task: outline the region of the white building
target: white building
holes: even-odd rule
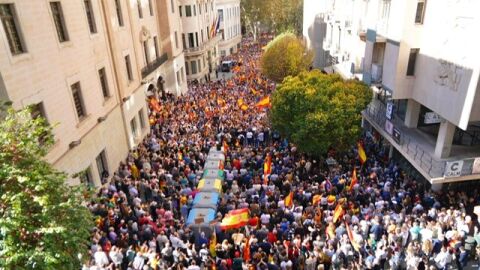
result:
[[[161,28],[168,27],[162,20],[174,21],[173,16],[166,16],[164,7],[171,0],[114,0],[110,1],[92,0],[74,1],[70,0],[42,1],[20,0],[0,0],[0,98],[10,100],[17,109],[34,105],[34,116],[43,115],[54,127],[55,144],[46,158],[57,168],[71,174],[86,170],[87,174],[82,180],[99,186],[102,173],[107,172],[111,175],[130,150],[149,132],[146,96],[161,89],[178,94],[186,91],[183,54],[172,48],[173,33],[176,28],[166,30]],[[78,183],[80,179],[71,179],[72,184]]]
[[[179,16],[181,17],[182,30],[181,37],[185,58],[185,67],[188,80],[194,80],[203,81],[207,80],[218,64],[218,43],[222,36],[216,34],[218,16],[215,4],[215,0],[177,0]]]
[[[386,138],[397,151],[423,176],[433,184],[456,181],[480,179],[479,171],[475,168],[480,165],[475,159],[480,156],[480,91],[479,77],[480,73],[480,37],[476,34],[480,26],[480,1],[462,0],[458,1],[448,0],[425,1],[421,0],[358,0],[350,1],[340,0],[333,3],[325,14],[327,24],[333,22],[341,26],[337,29],[333,28],[333,36],[329,52],[331,56],[336,57],[334,52],[350,56],[346,58],[337,58],[338,62],[337,66],[342,66],[342,62],[347,62],[346,66],[354,66],[348,74],[343,68],[335,69],[347,77],[356,77],[371,85],[376,97],[364,114],[365,125]],[[363,42],[363,54],[358,52],[358,41]],[[327,28],[326,35],[328,40],[329,33]]]
[[[240,0],[217,0],[217,11],[220,22],[219,29],[222,38],[219,44],[220,56],[227,56],[233,53],[237,52],[240,46],[241,38],[240,8]]]

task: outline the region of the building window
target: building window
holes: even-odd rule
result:
[[[138,114],[141,128],[144,129],[146,127],[145,122],[145,120],[143,108],[139,110]]]
[[[179,71],[176,71],[176,75],[177,85],[180,85],[181,84],[180,79]]]
[[[195,35],[196,45],[198,48],[199,45],[198,32],[195,32]]]
[[[186,5],[185,8],[186,17],[191,17],[192,15],[191,7],[190,5]]]
[[[108,82],[106,74],[105,68],[101,68],[98,72],[101,85],[103,97],[106,99],[110,96],[108,85]]]
[[[125,61],[127,73],[127,77],[129,81],[133,81],[133,76],[131,66],[130,56],[128,55],[125,56]]]
[[[86,116],[86,113],[84,103],[81,92],[80,82],[77,82],[72,85],[71,86],[72,93],[74,104],[78,119],[81,120]]]
[[[200,59],[196,60],[198,61],[198,65],[199,71],[200,73],[202,69],[201,60]]]
[[[202,28],[201,30],[201,41],[203,44],[204,40],[204,33]]]
[[[149,11],[151,16],[154,16],[153,5],[152,0],[149,0]]]
[[[115,0],[115,4],[117,16],[118,21],[119,25],[120,26],[124,26],[124,23],[122,13],[121,5],[120,0]]]
[[[186,74],[189,75],[189,67],[188,62],[185,62]]]
[[[187,48],[186,43],[185,35],[186,34],[182,33],[182,41],[183,49],[185,50]]]
[[[89,166],[79,175],[79,179],[82,184],[89,186],[94,186],[94,183],[92,178],[90,166]]]
[[[196,16],[196,6],[194,3],[193,8],[193,16]]]
[[[175,45],[178,50],[179,47],[178,42],[178,38],[177,31],[175,31],[174,34],[175,41]]]
[[[199,8],[198,8],[200,16],[202,13],[202,11],[200,3],[198,5]]]
[[[158,42],[158,38],[156,35],[153,39],[154,42],[155,56],[157,60],[159,57],[159,51]]]
[[[410,51],[408,63],[407,70],[407,76],[413,76],[415,72],[415,67],[416,61],[419,51],[418,47],[413,49],[410,50]]]
[[[174,6],[174,0],[171,0],[171,11],[173,14],[175,9],[174,8],[175,4]]]
[[[181,69],[181,73],[182,83],[185,81],[184,68],[183,66]]]
[[[208,7],[206,2],[205,5],[205,12],[208,13]]]
[[[425,13],[426,1],[424,0],[419,0],[417,3],[416,13],[415,18],[415,23],[418,24],[423,24],[424,14]]]
[[[91,34],[97,33],[96,25],[95,23],[95,19],[92,7],[91,2],[90,0],[84,0],[84,2],[86,13],[88,23],[90,31]]]
[[[191,63],[192,75],[197,73],[197,63],[194,59],[194,61],[191,61]]]
[[[207,30],[206,34],[207,32],[207,37],[210,38],[210,35],[209,26],[207,26]]]
[[[136,118],[134,118],[136,117],[132,118],[130,122],[131,132],[133,137],[137,137],[137,133]]]
[[[179,16],[182,17],[182,7],[180,4],[179,9]]]
[[[14,7],[14,4],[0,4],[0,16],[6,35],[10,49],[12,55],[17,55],[26,52],[24,44],[21,36],[18,22]]]
[[[194,34],[195,33],[188,33],[189,48],[191,48],[195,47]]]
[[[102,179],[105,177],[108,177],[108,165],[105,150],[102,150],[96,158],[96,162],[99,175],[100,179],[103,181]]]
[[[68,34],[65,23],[62,9],[61,4],[60,2],[56,1],[54,2],[50,2],[50,4],[54,21],[57,32],[58,37],[60,42],[65,42],[69,40]]]
[[[137,0],[137,7],[140,20],[142,17],[143,19],[143,12],[141,2],[141,0]]]
[[[148,65],[149,61],[149,58],[148,45],[147,41],[144,41],[143,44],[144,53],[145,57],[145,62],[146,60],[145,64]]]

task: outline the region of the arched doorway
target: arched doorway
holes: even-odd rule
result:
[[[166,99],[166,95],[164,87],[165,82],[162,76],[159,76],[158,80],[157,78],[157,86],[159,98],[162,98],[160,99],[164,100]]]

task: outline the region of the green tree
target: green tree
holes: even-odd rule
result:
[[[82,258],[86,258],[91,229],[94,225],[92,216],[88,208],[82,205],[84,201],[85,190],[80,187],[70,187],[65,184],[66,174],[56,170],[48,163],[44,159],[53,142],[51,129],[42,118],[32,119],[29,108],[17,112],[10,108],[3,111],[3,117],[0,121],[0,269],[77,269],[81,267]]]
[[[278,36],[267,45],[261,59],[261,63],[262,73],[266,75],[270,79],[277,82],[281,82],[286,76],[296,76],[301,72],[306,70],[311,66],[313,59],[313,52],[307,49],[301,40],[299,40],[294,34],[286,32]]]
[[[287,77],[272,95],[272,106],[270,117],[273,128],[277,130],[284,136],[297,145],[299,149],[310,154],[319,155],[325,153],[331,145],[339,150],[346,150],[356,141],[361,133],[361,112],[371,100],[371,91],[364,83],[354,80],[344,80],[338,75],[326,75],[317,70],[309,72],[303,72],[295,77]]]
[[[241,15],[243,24],[247,29],[250,32],[256,37],[260,27],[264,27],[268,30],[277,33],[281,33],[287,31],[293,31],[296,35],[300,35],[302,32],[303,18],[303,0],[242,0],[240,5],[242,10]]]

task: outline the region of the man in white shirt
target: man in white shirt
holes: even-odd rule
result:
[[[438,269],[445,270],[447,269],[449,264],[452,260],[452,256],[451,255],[448,251],[446,247],[442,247],[441,252],[437,254],[437,255],[434,260]]]

